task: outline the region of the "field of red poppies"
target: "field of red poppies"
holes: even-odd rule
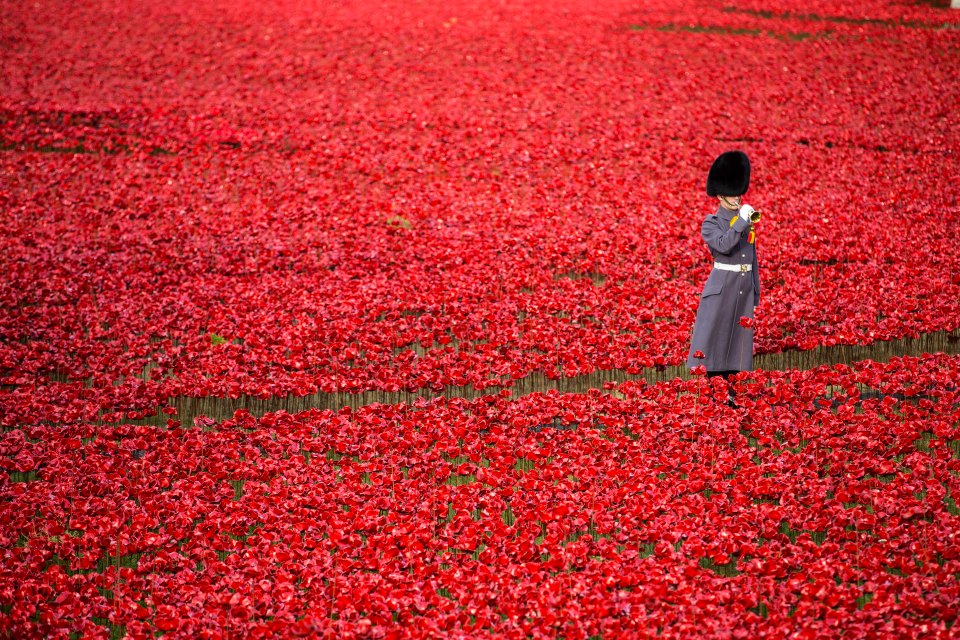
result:
[[[960,182],[960,13],[941,1],[738,0],[361,2],[122,1],[3,5],[0,35],[0,637],[442,637],[687,638],[954,637],[960,596],[960,355]],[[719,380],[666,375],[685,360],[700,289],[711,267],[699,222],[717,207],[703,191],[715,155],[731,148],[748,152],[754,171],[745,201],[764,211],[756,232],[762,287],[755,328],[759,361],[804,364],[742,374],[735,383],[740,409],[728,408]],[[850,355],[848,364],[816,366],[831,348]],[[904,353],[881,361],[853,357],[869,348]],[[569,379],[606,381],[571,392],[556,390]]]

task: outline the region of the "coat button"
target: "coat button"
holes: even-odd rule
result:
[[[740,292],[739,290],[739,294],[742,294],[743,293],[742,289]]]
[[[741,254],[742,257],[745,257],[745,254]]]

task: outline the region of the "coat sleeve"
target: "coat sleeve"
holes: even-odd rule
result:
[[[715,216],[710,216],[702,222],[701,234],[708,247],[724,255],[728,255],[737,249],[742,232],[749,227],[749,223],[739,216],[735,218],[733,225],[727,229],[723,229]]]

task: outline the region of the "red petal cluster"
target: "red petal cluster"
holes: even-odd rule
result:
[[[933,3],[734,0],[725,4],[572,0],[294,3],[148,1],[9,6],[0,27],[0,456],[0,630],[15,637],[369,637],[948,637],[957,631],[960,358],[941,354],[801,372],[755,372],[734,378],[738,409],[729,408],[723,378],[604,386],[614,393],[499,395],[255,416],[243,409],[226,421],[176,414],[171,398],[262,398],[341,391],[508,387],[536,371],[555,378],[617,368],[630,372],[684,362],[699,291],[711,266],[698,226],[717,206],[702,194],[706,169],[720,151],[741,147],[755,167],[748,200],[765,211],[756,231],[763,292],[754,324],[757,354],[910,337],[960,328],[957,150],[960,63],[955,16]],[[162,408],[167,428],[132,424]]]
[[[72,420],[99,410],[142,410],[174,395],[240,397],[343,391],[499,387],[538,371],[551,378],[615,368],[626,370],[683,363],[700,289],[711,266],[698,223],[718,205],[703,194],[706,169],[719,151],[740,146],[755,166],[748,200],[765,211],[757,230],[762,286],[756,333],[757,354],[915,336],[960,327],[960,252],[955,251],[958,188],[954,170],[960,73],[951,13],[928,6],[851,7],[839,2],[779,2],[775,10],[744,0],[715,9],[680,0],[638,10],[630,2],[528,1],[514,8],[467,0],[427,8],[396,0],[369,7],[358,1],[322,13],[293,3],[271,12],[252,1],[228,6],[153,1],[104,13],[89,7],[70,12],[22,8],[3,41],[19,53],[7,60],[0,99],[0,203],[5,241],[0,257],[0,383],[63,399],[55,416],[21,398],[4,400],[6,420]],[[87,390],[33,388],[51,379],[84,381]],[[121,385],[128,375],[144,378],[143,390]],[[899,77],[895,97],[884,92]]]
[[[143,426],[29,426],[3,435],[0,463],[12,473],[0,475],[1,548],[0,623],[20,638],[86,630],[105,620],[135,638],[161,631],[180,637],[327,634],[343,637],[448,636],[587,637],[723,635],[728,630],[740,637],[827,635],[948,637],[960,595],[957,496],[960,491],[960,357],[943,355],[787,373],[758,372],[736,380],[737,402],[748,411],[727,408],[724,391],[701,378],[650,385],[623,383],[619,395],[535,393],[516,399],[491,396],[350,409],[268,414],[259,420],[240,410],[231,420],[201,428],[166,430]]]

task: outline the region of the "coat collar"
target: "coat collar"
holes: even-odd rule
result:
[[[738,211],[726,209],[722,204],[718,206],[718,210],[716,214],[718,217],[728,223],[735,215],[738,215]]]

